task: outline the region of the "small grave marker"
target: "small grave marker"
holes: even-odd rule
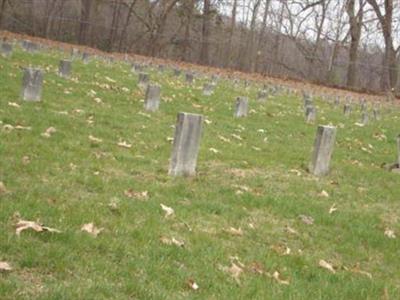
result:
[[[238,118],[242,117],[246,117],[248,113],[248,98],[244,97],[237,97],[235,105],[234,117]]]
[[[144,104],[145,110],[153,112],[157,111],[159,109],[160,99],[161,89],[159,85],[155,84],[149,84],[147,88],[146,93],[145,106]]]
[[[330,126],[318,126],[318,127],[314,144],[314,148],[310,165],[309,169],[312,174],[316,176],[323,176],[329,173],[330,167],[331,156],[332,156],[336,135],[336,127]]]
[[[43,80],[43,71],[39,69],[27,68],[25,68],[23,77],[21,94],[21,98],[26,101],[40,101],[41,99],[42,88]]]

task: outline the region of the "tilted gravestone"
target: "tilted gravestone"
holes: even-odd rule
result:
[[[210,96],[212,95],[214,90],[214,86],[212,84],[206,83],[205,85],[204,83],[203,90],[203,95],[206,96]]]
[[[173,146],[169,170],[169,176],[192,176],[196,174],[196,169],[198,153],[199,152],[203,121],[204,117],[201,115],[186,113],[178,113]]]
[[[234,117],[238,118],[242,117],[246,117],[248,113],[248,98],[244,97],[237,97],[234,110]]]
[[[40,101],[41,99],[42,88],[43,80],[43,71],[39,69],[27,68],[24,71],[21,93],[21,98],[26,101]]]
[[[71,71],[72,67],[72,61],[70,60],[61,60],[59,64],[59,75],[64,78],[69,78],[70,76]]]
[[[2,56],[6,57],[10,57],[12,54],[13,49],[13,45],[9,43],[4,42],[1,44],[1,48],[0,48]]]
[[[305,111],[305,115],[306,121],[307,123],[311,123],[315,122],[316,118],[316,108],[313,106],[310,105],[306,107]]]
[[[314,144],[314,148],[310,165],[309,170],[313,175],[318,176],[323,176],[329,173],[331,157],[332,155],[335,142],[336,134],[336,127],[330,126],[318,126],[318,127]]]
[[[141,72],[140,74],[139,72],[138,79],[138,84],[139,88],[144,89],[146,89],[149,83],[149,74],[147,73]]]
[[[349,117],[351,113],[352,109],[350,104],[348,103],[347,102],[344,106],[343,111],[345,117]]]
[[[145,105],[144,106],[145,110],[153,112],[157,111],[159,109],[160,99],[161,89],[159,85],[155,84],[149,84],[146,91]]]

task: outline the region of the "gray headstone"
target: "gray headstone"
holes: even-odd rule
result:
[[[351,113],[352,109],[350,104],[348,103],[347,102],[344,106],[343,111],[345,117],[349,117]]]
[[[381,118],[379,108],[375,107],[374,109],[373,107],[373,114],[374,120],[375,120],[379,121]]]
[[[132,64],[131,72],[134,73],[138,73],[143,71],[143,66],[137,63],[133,63],[135,64]]]
[[[312,174],[316,176],[323,176],[328,174],[332,154],[335,142],[336,134],[336,128],[331,126],[318,126],[317,132],[314,144],[314,148],[310,165],[309,169]]]
[[[310,105],[306,107],[305,112],[306,122],[309,123],[314,123],[316,119],[316,108],[314,106],[310,106]]]
[[[85,52],[82,54],[82,60],[84,64],[88,64],[90,61],[90,54]]]
[[[214,90],[214,86],[212,84],[206,83],[205,85],[204,83],[203,90],[203,95],[206,96],[210,96],[212,95]]]
[[[174,76],[180,76],[181,74],[181,70],[176,68],[173,70]]]
[[[238,97],[236,100],[234,111],[234,117],[238,118],[242,117],[246,117],[248,113],[248,98],[244,97]]]
[[[59,75],[64,78],[69,78],[70,76],[72,65],[72,61],[70,60],[61,60],[59,64]]]
[[[75,48],[72,48],[71,53],[71,58],[74,59],[78,58],[79,56],[79,49]]]
[[[155,84],[149,84],[146,91],[145,106],[144,104],[145,110],[153,112],[158,110],[160,102],[160,97],[161,89],[159,85]]]
[[[263,89],[264,90],[259,91],[257,96],[257,100],[259,101],[263,101],[267,100],[268,94],[267,90]]]
[[[361,124],[366,125],[368,124],[369,120],[368,112],[363,112],[361,116]]]
[[[335,108],[336,107],[340,105],[340,98],[338,95],[336,98],[335,96],[334,103]]]
[[[149,74],[147,73],[141,72],[140,74],[139,72],[138,79],[138,84],[139,88],[143,89],[147,89],[147,87],[149,83]]]
[[[186,82],[190,84],[192,84],[194,80],[194,75],[191,73],[186,73],[185,78]]]
[[[367,103],[365,99],[362,99],[360,103],[360,110],[361,112],[365,112],[367,109]]]
[[[177,119],[172,153],[169,170],[169,175],[174,176],[192,176],[196,174],[196,169],[198,153],[199,152],[203,120],[203,116],[201,115],[186,113],[179,113]]]
[[[13,45],[9,43],[3,42],[1,45],[1,52],[2,56],[6,57],[10,57],[12,54],[13,49]]]
[[[41,99],[42,88],[43,80],[43,71],[39,69],[27,68],[24,71],[23,79],[22,83],[21,98],[26,101],[40,101]]]
[[[39,48],[40,47],[36,44],[28,40],[24,40],[23,42],[22,40],[22,48],[26,51],[32,53],[36,52]]]

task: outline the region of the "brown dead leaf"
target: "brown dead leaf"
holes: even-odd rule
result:
[[[130,149],[132,146],[132,144],[130,144],[125,141],[122,141],[117,144],[119,147]]]
[[[12,267],[11,266],[8,262],[4,261],[0,261],[0,272],[3,272],[12,271]]]
[[[357,263],[354,267],[350,269],[351,272],[356,273],[367,276],[368,278],[372,279],[372,274],[368,272],[361,270],[359,263]]]
[[[9,192],[2,181],[0,181],[0,195],[1,195],[5,194]]]
[[[240,282],[239,278],[243,270],[240,266],[239,266],[233,262],[232,262],[230,267],[222,267],[222,270],[227,273],[229,273],[239,284]]]
[[[396,237],[395,233],[392,229],[388,228],[386,228],[384,232],[384,235],[389,238],[392,239],[396,239]]]
[[[37,232],[43,232],[45,231],[53,233],[60,233],[62,232],[56,229],[44,226],[38,223],[33,221],[19,220],[16,225],[16,235],[18,235],[19,236],[22,231],[29,229],[31,229]]]
[[[95,223],[86,223],[88,224],[84,224],[81,228],[81,232],[82,231],[86,232],[95,237],[96,237],[105,229],[103,228],[98,228],[93,224]]]
[[[327,192],[324,190],[323,190],[318,194],[321,198],[322,197],[328,198],[329,196],[328,192]]]
[[[314,219],[310,216],[303,215],[299,215],[299,217],[303,223],[307,224],[308,225],[313,225],[314,223]]]
[[[149,196],[148,191],[145,191],[137,192],[132,189],[127,189],[129,190],[124,191],[124,195],[129,198],[132,198],[144,201],[147,200],[148,200]]]
[[[329,214],[331,214],[336,211],[337,211],[337,209],[336,204],[334,204],[330,207],[329,212]]]
[[[332,273],[335,274],[336,272],[332,265],[332,264],[329,263],[322,259],[319,262],[319,266],[326,269]]]

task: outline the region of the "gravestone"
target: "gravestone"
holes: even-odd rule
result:
[[[336,98],[335,96],[334,103],[335,108],[336,107],[340,105],[340,98],[338,95]]]
[[[307,93],[303,93],[304,109],[305,109],[309,106],[313,106],[313,102],[312,97],[311,95]]]
[[[133,65],[132,63],[131,72],[134,73],[139,73],[143,71],[143,69],[142,65],[135,63]]]
[[[138,79],[138,84],[139,88],[144,89],[146,89],[149,83],[149,74],[147,73],[141,72],[140,74],[139,72]]]
[[[316,119],[316,108],[314,106],[310,106],[310,105],[306,107],[305,112],[306,122],[309,123],[314,123]]]
[[[344,106],[343,111],[345,117],[349,117],[351,113],[352,109],[350,104],[348,103],[347,102]]]
[[[210,96],[212,95],[214,90],[214,86],[212,84],[206,83],[205,83],[203,87],[203,95],[206,96]]]
[[[192,84],[194,80],[194,75],[191,73],[186,73],[185,78],[186,83]]]
[[[42,88],[43,80],[43,71],[39,69],[27,68],[25,68],[23,77],[21,93],[21,98],[26,101],[40,101],[41,99]]]
[[[237,97],[235,105],[234,113],[234,117],[238,118],[242,117],[246,117],[248,113],[248,98],[244,97]]]
[[[157,111],[159,107],[160,101],[160,97],[161,89],[159,85],[155,84],[149,84],[146,91],[145,106],[144,104],[145,110],[153,112]]]
[[[169,170],[169,176],[192,176],[196,174],[196,167],[198,154],[200,146],[201,133],[202,133],[203,116],[201,115],[186,113],[178,113],[173,146]]]
[[[373,114],[374,120],[379,121],[381,118],[379,108],[375,107],[373,109]]]
[[[84,64],[88,64],[90,61],[90,54],[85,52],[82,54],[82,60]]]
[[[313,175],[318,176],[323,176],[328,174],[332,154],[335,142],[336,132],[336,127],[330,126],[318,126],[318,127],[314,144],[314,148],[310,165],[309,170]]]
[[[181,74],[181,70],[176,68],[173,70],[174,76],[180,76]]]
[[[2,56],[6,57],[10,57],[12,54],[13,49],[13,45],[9,43],[3,42],[1,45],[1,52]]]
[[[71,58],[74,59],[78,58],[79,56],[79,49],[75,48],[72,48],[71,53]]]
[[[259,91],[257,96],[257,100],[259,101],[263,101],[267,100],[268,96],[268,94],[267,90],[263,89],[264,90]]]
[[[361,116],[361,124],[365,125],[364,126],[368,124],[369,120],[368,112],[363,112]]]
[[[367,103],[365,99],[362,99],[360,103],[360,110],[361,112],[365,112],[367,109]]]
[[[70,76],[72,65],[72,61],[70,60],[61,60],[59,64],[59,75],[64,78],[69,78]]]
[[[28,40],[24,40],[23,42],[22,40],[22,48],[26,51],[32,53],[36,52],[39,48],[40,47],[36,44]]]

